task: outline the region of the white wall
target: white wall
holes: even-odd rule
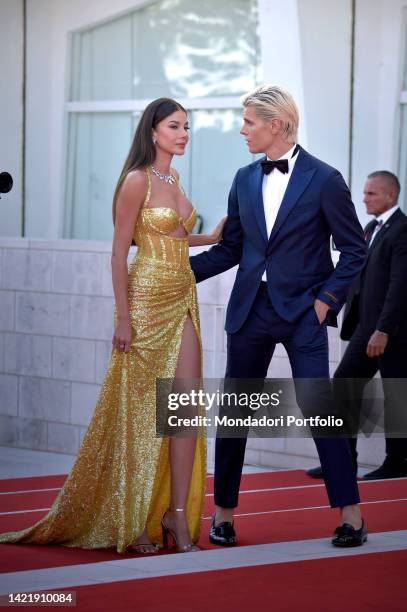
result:
[[[348,180],[350,132],[349,128],[351,68],[351,0],[336,1],[316,0],[298,0],[298,9],[300,28],[301,58],[302,78],[309,151],[341,171],[346,181]]]
[[[260,29],[262,46],[263,80],[267,82],[279,84],[290,90],[296,99],[300,112],[299,142],[313,154],[338,168],[347,180],[349,157],[350,65],[351,61],[351,0],[330,1],[322,0],[259,0]]]
[[[14,184],[12,191],[2,197],[0,204],[0,236],[16,236],[21,235],[22,193],[22,98],[23,58],[23,23],[22,0],[0,0],[0,54],[1,78],[0,101],[0,171],[7,171],[13,176]]]
[[[348,180],[349,152],[349,138],[351,43],[351,4],[350,0],[270,0],[259,0],[262,41],[263,75],[265,81],[280,83],[292,91],[299,105],[301,116],[299,140],[312,153],[338,168]],[[399,153],[399,97],[404,58],[405,26],[402,17],[402,9],[407,6],[407,0],[356,0],[355,31],[355,59],[352,149],[352,175],[351,190],[358,214],[363,223],[368,220],[363,203],[363,187],[367,173],[379,169],[387,169],[397,173]]]
[[[356,50],[355,73],[352,187],[353,196],[360,216],[364,222],[368,220],[362,200],[363,196],[363,187],[367,174],[373,171],[386,169],[397,173],[398,165],[399,129],[399,96],[401,89],[405,38],[406,34],[402,18],[402,9],[407,6],[407,0],[356,0]]]
[[[282,2],[278,0],[258,0],[259,12],[259,31],[261,44],[262,77],[263,83],[277,84],[286,88],[293,94],[299,108],[301,119],[300,123],[299,140],[306,148],[308,145],[307,118],[305,114],[304,97],[304,86],[302,76],[302,62],[299,27],[298,0],[286,0]]]

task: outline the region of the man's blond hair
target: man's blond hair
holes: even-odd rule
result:
[[[299,120],[299,114],[297,106],[292,96],[287,90],[275,85],[267,85],[258,87],[241,98],[244,107],[250,106],[254,106],[259,117],[267,121],[277,118],[282,122],[282,129],[287,141],[291,143],[295,143],[297,139],[297,135]]]

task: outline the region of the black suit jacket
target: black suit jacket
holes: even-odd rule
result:
[[[359,323],[367,338],[376,330],[383,331],[398,340],[407,341],[407,217],[398,209],[388,220],[376,236],[368,252],[364,267],[352,287],[346,305],[341,333],[341,338],[349,341]]]

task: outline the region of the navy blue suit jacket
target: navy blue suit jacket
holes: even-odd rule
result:
[[[190,258],[191,266],[198,283],[239,264],[237,273],[227,310],[225,330],[230,333],[238,331],[245,322],[255,298],[264,270],[266,270],[269,296],[276,311],[286,321],[293,322],[299,319],[313,304],[316,298],[326,302],[332,308],[328,312],[327,323],[336,326],[336,315],[346,300],[348,288],[363,266],[366,254],[366,246],[361,226],[356,215],[349,191],[341,175],[338,171],[300,148],[299,153],[269,239],[267,234],[262,193],[263,175],[259,160],[238,170],[230,191],[228,203],[228,218],[224,228],[222,241],[207,251]],[[339,261],[334,269],[330,252],[330,240],[331,234],[340,253]]]

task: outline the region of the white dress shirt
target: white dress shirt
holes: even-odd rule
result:
[[[383,213],[376,217],[378,224],[375,228],[369,243],[368,246],[370,247],[380,230],[399,207],[399,205],[397,204]]]
[[[288,173],[283,174],[276,168],[268,175],[265,174],[263,178],[262,190],[264,210],[266,222],[267,234],[269,238],[271,233],[292,172],[298,156],[298,151],[293,158],[292,155],[296,145],[293,145],[291,149],[278,159],[288,159]],[[262,278],[263,282],[267,280],[266,271],[264,271]]]

